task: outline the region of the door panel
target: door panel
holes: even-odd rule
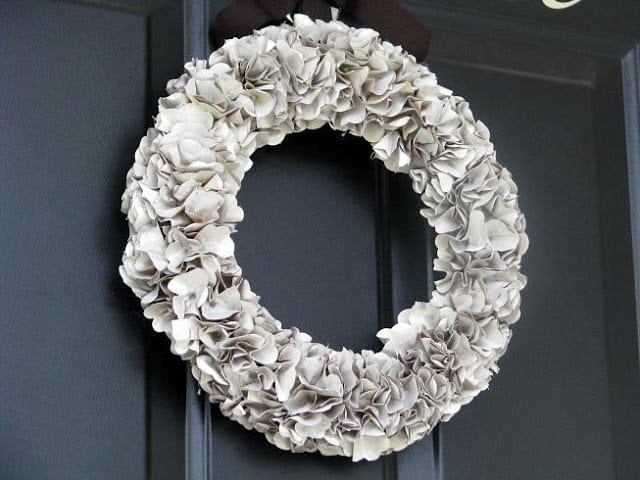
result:
[[[145,46],[146,26],[144,17],[108,10],[48,1],[0,2],[0,157],[3,178],[0,189],[0,339],[0,479],[137,479],[145,476],[146,442],[145,417],[145,333],[136,305],[116,274],[127,229],[119,210],[119,198],[127,168],[145,122]]]
[[[531,246],[524,260],[523,271],[529,278],[523,294],[522,320],[516,324],[509,350],[500,362],[501,370],[489,388],[442,428],[446,479],[477,478],[559,479],[576,478],[614,478],[614,471],[607,349],[606,316],[603,309],[603,272],[598,204],[598,184],[594,130],[594,89],[568,84],[438,64],[431,64],[441,82],[470,100],[474,113],[490,127],[500,162],[509,168],[519,186],[521,206],[526,215]]]
[[[369,157],[371,150],[367,144],[350,137],[343,137],[329,129],[291,134],[282,146],[259,149],[253,157],[254,165],[245,178],[238,200],[245,211],[245,218],[234,235],[238,260],[254,291],[263,297],[261,303],[286,326],[297,326],[311,335],[315,341],[339,349],[345,347],[358,350],[376,348],[377,307],[375,185],[373,163]]]

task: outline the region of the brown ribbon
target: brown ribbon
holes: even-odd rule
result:
[[[255,29],[271,24],[281,23],[288,14],[295,12],[304,13],[311,17],[326,20],[331,19],[331,5],[340,8],[342,12],[349,14],[378,31],[392,42],[400,45],[416,57],[419,62],[425,59],[429,49],[431,31],[397,1],[393,0],[306,0],[302,2],[298,0],[236,0],[218,14],[215,21],[215,33],[217,46],[221,45],[224,39],[248,35]]]

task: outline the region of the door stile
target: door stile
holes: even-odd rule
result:
[[[213,457],[212,431],[213,427],[212,414],[212,406],[207,397],[206,393],[202,392],[191,374],[191,366],[187,362],[186,369],[185,436],[184,446],[185,450],[185,480],[200,480],[213,478],[212,461]],[[207,59],[209,52],[209,34],[210,28],[209,5],[208,0],[183,0],[183,58],[185,63],[194,59]]]

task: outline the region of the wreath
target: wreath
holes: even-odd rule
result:
[[[137,295],[154,329],[170,337],[172,352],[191,363],[193,377],[225,416],[261,433],[280,449],[370,460],[405,447],[428,434],[439,421],[446,421],[487,386],[511,337],[510,327],[520,317],[520,292],[526,281],[518,269],[528,242],[512,175],[497,162],[486,125],[475,120],[467,102],[437,83],[435,75],[400,48],[380,39],[377,31],[295,15],[292,24],[266,27],[242,38],[230,39],[206,61],[197,59],[185,65],[186,74],[167,83],[168,96],[160,99],[155,125],[141,141],[127,179],[121,210],[127,214],[130,231],[120,270],[123,280]],[[285,328],[263,307],[236,261],[232,236],[244,214],[236,199],[244,175],[251,167],[250,155],[261,146],[278,144],[290,133],[327,126],[366,139],[388,170],[408,174],[425,207],[420,212],[437,232],[435,269],[444,273],[429,302],[418,302],[399,314],[397,323],[376,333],[383,345],[380,351],[331,350],[294,327]]]

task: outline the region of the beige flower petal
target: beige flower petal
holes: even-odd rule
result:
[[[384,453],[386,453],[390,446],[390,439],[384,436],[374,436],[360,435],[355,439],[353,449],[353,461],[367,460],[372,461],[377,459]]]
[[[240,295],[236,287],[231,287],[219,294],[211,301],[202,306],[202,315],[209,320],[220,320],[225,319],[236,313],[240,312],[241,308],[241,302]]]
[[[198,188],[186,199],[184,203],[185,212],[194,222],[204,223],[216,220],[219,216],[219,209],[222,205],[225,198],[216,192],[208,191]]]
[[[206,225],[194,238],[202,243],[202,252],[215,254],[217,256],[223,258],[232,256],[234,252],[234,244],[229,233],[231,233],[229,228],[225,226]]]
[[[199,306],[203,304],[207,296],[208,277],[204,269],[197,268],[175,277],[167,285],[168,289],[173,293],[180,296],[184,296],[193,297],[198,305]]]

